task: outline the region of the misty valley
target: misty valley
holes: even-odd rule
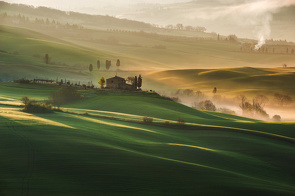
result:
[[[192,1],[170,0],[159,2],[140,0],[128,3],[123,1],[111,2],[85,0],[83,5],[78,0],[67,3],[55,1],[42,2],[14,0],[0,1],[0,195],[189,195],[295,195],[295,87],[295,40],[294,36],[295,6],[294,1],[262,0],[211,1],[199,0]]]

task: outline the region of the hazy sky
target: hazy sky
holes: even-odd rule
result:
[[[107,6],[126,6],[134,4],[143,3],[161,3],[165,4],[179,2],[185,2],[189,0],[5,0],[6,2],[13,3],[19,3],[32,5],[37,6],[49,6],[55,8],[70,10],[75,10],[80,7],[93,7],[98,8],[102,6],[104,7]]]

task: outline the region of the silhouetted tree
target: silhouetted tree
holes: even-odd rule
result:
[[[135,77],[130,76],[126,78],[126,81],[133,85],[134,85],[135,79]]]
[[[100,67],[100,60],[97,60],[97,68],[99,71]]]
[[[266,106],[264,105],[270,100],[264,95],[257,95],[254,99],[254,101],[260,105],[262,107]]]
[[[110,60],[106,60],[106,70],[109,70],[111,66],[111,61]]]
[[[279,115],[274,115],[272,118],[272,120],[276,122],[280,122],[281,120],[281,116]]]
[[[45,54],[44,60],[45,58],[45,63],[48,64],[49,62],[49,55],[47,54]]]
[[[213,92],[214,94],[217,93],[217,89],[218,88],[214,87]]]
[[[176,25],[176,27],[178,30],[182,30],[183,28],[183,24],[180,24],[180,23]]]
[[[134,79],[134,85],[137,89],[138,80],[137,82],[137,76],[135,76]]]
[[[121,67],[120,66],[120,60],[118,58],[116,64],[117,68]]]
[[[141,75],[139,75],[137,85],[138,88],[141,88],[142,84],[142,79]]]
[[[89,71],[92,72],[93,70],[93,65],[91,63],[89,66]]]
[[[287,105],[291,104],[293,100],[292,99],[289,95],[282,94],[278,93],[275,93],[274,96],[274,101],[278,103],[279,105],[283,107],[285,105]]]
[[[283,68],[287,68],[287,64],[283,64]]]
[[[59,108],[61,104],[63,104],[74,101],[81,99],[83,96],[72,87],[63,87],[58,90],[59,91],[54,92],[51,94],[51,98],[55,104],[56,104]]]

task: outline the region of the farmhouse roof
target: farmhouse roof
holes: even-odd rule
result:
[[[113,79],[118,79],[125,80],[125,79],[121,77],[115,76],[116,77],[109,78],[106,80]]]

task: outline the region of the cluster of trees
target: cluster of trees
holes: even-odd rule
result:
[[[276,102],[279,106],[283,107],[287,105],[289,105],[293,102],[292,98],[288,95],[284,94],[276,93],[274,94],[274,98],[275,104]]]
[[[142,84],[142,77],[140,74],[137,78],[137,76],[132,77],[130,76],[126,78],[126,81],[131,84],[135,86],[136,88],[138,88],[136,87],[141,88]]]
[[[251,102],[247,100],[246,96],[240,94],[238,98],[242,101],[241,102],[239,105],[242,110],[243,115],[248,117],[252,117],[268,119],[269,117],[269,116],[264,109],[264,105],[268,100],[264,95],[260,95],[255,97],[252,101],[252,104]]]
[[[295,54],[295,47],[293,47],[285,45],[278,46],[265,44],[266,45],[264,45],[258,49],[257,52],[265,53],[269,53],[278,54],[276,53],[283,54]],[[240,51],[247,52],[252,52],[257,50],[255,50],[255,43],[243,43],[240,48]]]
[[[24,104],[25,104],[23,109],[22,110],[22,111],[30,113],[51,113],[55,110],[56,110],[51,104],[43,103],[39,103],[33,100],[31,100],[27,97],[23,97],[22,100]]]
[[[45,18],[33,18],[23,15],[20,14],[16,15],[8,15],[6,12],[2,14],[1,13],[0,18],[2,23],[6,23],[11,24],[24,26],[22,25],[36,25],[48,26],[51,28],[58,28],[75,30],[79,29],[83,29],[85,28],[81,25],[75,24],[69,24],[68,22],[63,24],[60,22],[53,19]]]
[[[179,23],[175,25],[170,24],[165,26],[166,29],[170,29],[183,30],[190,31],[205,32],[207,29],[205,27],[199,26],[195,27],[191,26],[184,26],[183,24]]]
[[[111,65],[111,60],[106,60],[105,64],[106,70],[109,70],[112,64]],[[100,60],[97,60],[97,70],[100,70],[101,66]],[[119,68],[121,64],[119,59],[117,59],[116,64],[117,69],[119,69]],[[91,63],[89,66],[89,71],[92,72],[93,70],[93,66]]]

